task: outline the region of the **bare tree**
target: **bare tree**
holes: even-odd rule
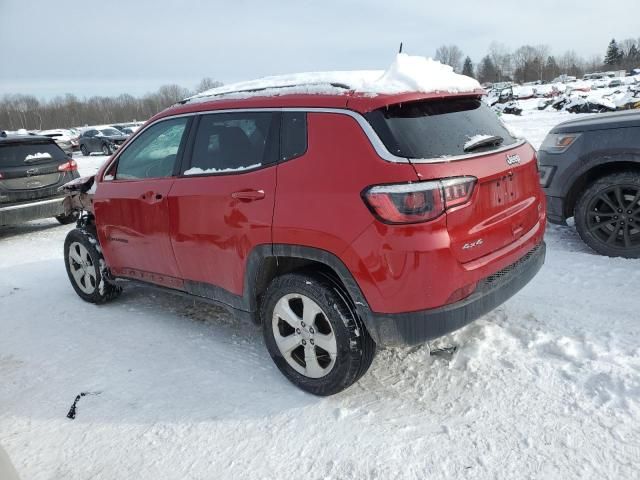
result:
[[[441,45],[436,51],[435,55],[435,59],[443,63],[451,66],[454,70],[454,71],[460,73],[462,65],[463,53],[460,48],[455,45]]]
[[[219,87],[223,85],[223,83],[212,79],[209,77],[204,77],[196,87],[194,91],[195,94],[201,93],[208,90]]]
[[[513,58],[508,48],[504,44],[493,41],[489,47],[489,56],[496,70],[498,81],[508,80],[513,77]]]

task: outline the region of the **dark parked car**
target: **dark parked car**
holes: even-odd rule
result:
[[[52,138],[42,136],[24,135],[8,135],[3,132],[0,136],[0,225],[14,224],[41,218],[54,217],[62,224],[72,223],[77,217],[77,213],[65,215],[62,203],[63,197],[58,190],[60,186],[78,177],[76,162],[61,150]]]
[[[596,251],[605,255],[640,259],[640,112],[621,112],[593,116],[565,122],[553,128],[542,144],[538,156],[540,164],[541,183],[547,196],[548,218],[551,223],[565,224],[567,218],[574,217],[577,230],[584,241]]]
[[[119,146],[129,137],[113,127],[100,127],[98,128],[90,128],[82,132],[79,138],[80,148],[83,155],[86,156],[94,152],[100,152],[104,155],[110,155],[118,149]]]
[[[512,136],[482,99],[483,89],[455,94],[413,92],[371,96],[339,83],[332,94],[247,95],[247,99],[207,98],[166,109],[151,120],[92,177],[64,188],[77,189],[66,204],[89,211],[65,239],[65,262],[71,284],[81,299],[98,304],[116,298],[124,284],[138,282],[225,305],[243,317],[262,324],[267,349],[278,367],[291,382],[316,395],[330,395],[345,389],[367,372],[378,346],[418,344],[456,330],[501,304],[529,282],[543,264],[545,253],[543,238],[546,222],[543,192],[539,185],[535,152],[529,144]]]

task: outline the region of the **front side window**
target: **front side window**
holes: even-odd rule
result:
[[[272,139],[276,115],[272,112],[239,112],[233,113],[207,114],[201,117],[195,138],[190,166],[184,171],[184,175],[190,175],[239,172],[256,168],[274,161],[274,143]]]
[[[121,132],[118,130],[114,128],[104,128],[106,129],[102,129],[98,132],[101,132],[99,133],[105,136],[114,136],[121,135]]]
[[[120,155],[117,162],[115,178],[119,180],[135,180],[139,179],[169,177],[173,175],[174,168],[183,139],[188,121],[187,116],[163,121],[151,126],[135,139]]]

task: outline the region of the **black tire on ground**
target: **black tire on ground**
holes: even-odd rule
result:
[[[574,213],[576,228],[581,238],[587,245],[600,254],[613,257],[640,258],[640,172],[628,171],[608,175],[597,180],[590,184],[584,191],[577,202]]]
[[[336,394],[349,387],[363,376],[370,366],[375,355],[376,345],[356,313],[351,301],[339,284],[323,275],[305,273],[289,273],[274,279],[266,291],[261,304],[260,312],[266,346],[275,364],[288,380],[298,387],[314,395],[325,396]],[[302,321],[305,316],[302,298],[288,298],[288,294],[292,296],[301,295],[306,301],[311,300],[322,311],[313,316],[313,322],[302,323],[300,329],[292,329],[290,322],[283,322],[274,312],[277,305],[287,305],[294,314],[295,318]],[[307,361],[308,347],[316,356],[316,366],[322,361],[325,365],[320,377],[312,377],[293,368],[289,362],[298,360],[297,369],[307,371]],[[276,339],[277,334],[282,341],[296,335],[304,345],[295,347],[285,359]],[[328,334],[324,338],[335,339],[335,351],[334,360],[327,360],[333,357],[320,347],[320,334]],[[286,337],[282,335],[282,327],[290,330]],[[313,340],[314,332],[316,340],[315,347]]]
[[[81,146],[80,144],[80,150],[83,156],[89,156],[90,153],[87,148],[83,143]]]
[[[65,225],[77,222],[79,216],[78,212],[75,211],[68,215],[63,214],[55,217],[55,218],[60,224]]]
[[[109,283],[104,278],[106,269],[104,260],[96,238],[88,231],[76,228],[68,232],[64,245],[64,260],[69,279],[76,293],[84,300],[91,303],[100,304],[114,299],[121,294],[122,288]]]
[[[106,144],[103,144],[101,148],[103,155],[105,155],[106,156],[111,155],[111,151],[110,147]]]

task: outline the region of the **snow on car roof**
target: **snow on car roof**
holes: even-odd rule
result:
[[[236,83],[214,88],[185,99],[182,103],[188,103],[211,100],[211,97],[244,98],[255,96],[270,96],[300,94],[326,94],[331,95],[351,93],[360,93],[372,95],[383,94],[395,94],[413,92],[427,93],[444,92],[451,93],[472,92],[482,88],[475,79],[455,73],[451,67],[429,58],[399,53],[386,71],[378,70],[313,72],[264,77],[260,79]]]

